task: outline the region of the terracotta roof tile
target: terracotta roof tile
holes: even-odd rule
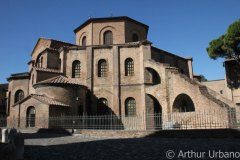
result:
[[[62,106],[70,107],[70,105],[65,104],[56,100],[50,98],[44,95],[32,94],[29,95],[20,101],[19,101],[12,106],[15,106],[24,102],[30,98],[33,98],[41,102],[49,105]]]
[[[60,71],[55,69],[43,68],[34,67],[32,68],[38,71],[48,72],[55,73],[63,73]]]
[[[54,77],[40,82],[36,84],[66,84],[77,85],[81,85],[81,84],[77,82],[73,79],[60,75],[55,77]]]
[[[63,103],[50,98],[45,96],[46,95],[42,95],[32,94],[31,96],[36,99],[40,101],[42,101],[50,105],[64,106],[71,107],[68,105]]]

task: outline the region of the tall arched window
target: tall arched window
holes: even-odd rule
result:
[[[134,33],[132,36],[132,41],[135,42],[139,41],[139,39],[138,35]]]
[[[102,115],[107,114],[108,114],[109,109],[108,108],[108,103],[107,99],[103,98],[100,98],[98,101],[97,109],[97,113]]]
[[[76,60],[72,63],[72,78],[80,78],[80,61]]]
[[[82,46],[86,46],[86,37],[85,35],[82,39]]]
[[[101,59],[100,61],[99,59],[98,66],[98,77],[107,77],[107,63],[105,59]]]
[[[15,94],[15,103],[23,99],[24,97],[24,92],[21,90],[17,90]]]
[[[133,76],[134,74],[134,62],[132,58],[127,58],[125,61],[125,76]]]
[[[105,45],[109,45],[113,44],[113,35],[111,31],[108,31],[104,32],[104,43]]]
[[[125,102],[125,115],[128,116],[135,116],[136,114],[136,102],[134,98],[130,97],[131,98],[127,98]]]
[[[31,106],[27,109],[27,112],[26,116],[27,114],[26,121],[26,127],[35,127],[35,118],[36,112],[34,107],[32,106]]]

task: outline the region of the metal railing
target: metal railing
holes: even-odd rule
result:
[[[48,128],[85,129],[120,130],[157,130],[180,129],[202,129],[225,128],[238,128],[240,124],[240,117],[239,113],[234,109],[229,111],[224,110],[200,112],[184,112],[180,113],[178,112],[174,112],[170,114],[163,114],[159,113],[151,114],[141,114],[134,116],[127,116],[105,115],[98,115],[94,116],[90,115],[76,116],[45,117],[25,118],[12,118],[8,117],[7,124],[9,127],[22,128],[29,128],[33,127],[40,128]],[[6,124],[6,120],[0,119],[0,126]]]

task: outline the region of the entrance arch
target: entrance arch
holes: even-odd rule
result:
[[[173,105],[173,112],[193,112],[195,111],[195,107],[193,102],[191,98],[186,94],[182,93],[183,94],[179,94],[175,99]]]
[[[27,127],[35,127],[35,122],[36,112],[34,107],[33,106],[29,106],[31,107],[28,107],[27,111],[26,126]]]
[[[155,97],[149,94],[146,94],[146,119],[147,129],[162,129],[162,107],[158,101]]]

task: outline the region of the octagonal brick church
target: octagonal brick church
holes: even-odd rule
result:
[[[39,38],[31,53],[31,59],[28,63],[29,68],[28,72],[12,74],[8,79],[9,84],[8,93],[8,125],[15,127],[48,127],[47,119],[50,117],[71,116],[92,115],[111,115],[131,117],[144,114],[156,114],[167,115],[175,113],[189,113],[205,111],[220,110],[224,112],[230,107],[234,107],[231,101],[227,101],[216,93],[210,92],[208,88],[195,80],[193,73],[192,58],[185,58],[152,46],[151,42],[147,40],[149,26],[128,17],[110,17],[108,18],[90,18],[74,30],[76,40],[76,44],[69,43],[47,38]],[[30,117],[35,119],[34,126],[29,125],[30,122],[25,119]],[[46,124],[36,123],[39,118],[46,118]],[[169,119],[163,116],[162,123],[166,123]]]

